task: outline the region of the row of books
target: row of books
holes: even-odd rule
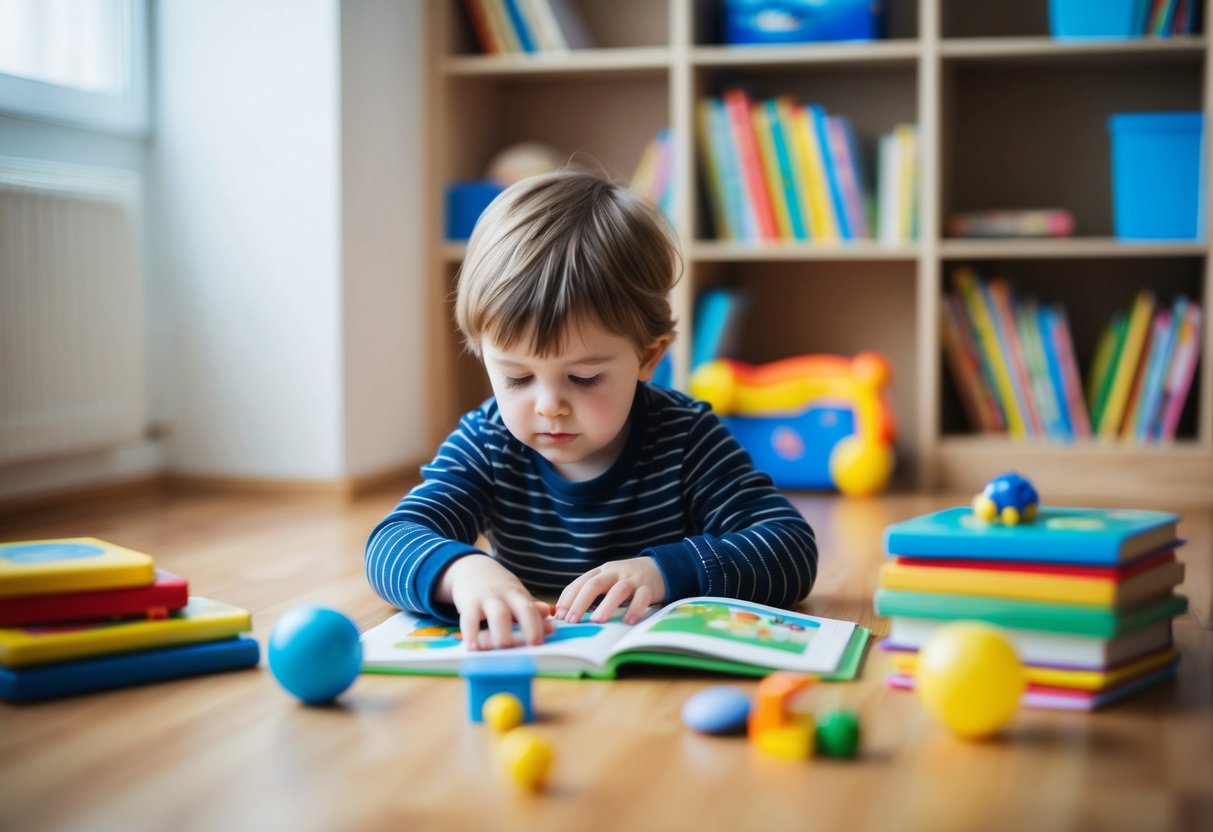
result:
[[[1164,37],[1171,35],[1190,35],[1196,31],[1197,18],[1201,4],[1198,0],[1140,0],[1138,10],[1141,20],[1139,29],[1143,34]]]
[[[663,127],[646,144],[629,184],[631,190],[643,197],[662,210],[667,217],[672,217],[672,203],[674,192],[673,172],[674,166],[674,149],[671,130]]]
[[[518,53],[559,53],[574,49],[593,48],[596,44],[577,8],[570,0],[463,0],[476,39],[482,51],[487,54]]]
[[[1035,521],[1015,526],[982,523],[968,507],[957,507],[895,524],[886,530],[886,550],[890,558],[882,567],[875,599],[876,612],[891,618],[890,633],[882,648],[890,654],[894,670],[885,681],[892,688],[913,688],[918,652],[949,621],[976,620],[1002,628],[1024,665],[1028,683],[1022,702],[1027,707],[1087,711],[1109,704],[1174,676],[1179,658],[1172,641],[1172,619],[1187,610],[1187,600],[1173,590],[1184,578],[1184,565],[1176,559],[1178,516],[1164,512],[1041,507]]]
[[[717,239],[743,240],[799,240],[830,241],[877,238],[887,242],[907,241],[916,235],[917,143],[914,125],[900,125],[879,140],[877,197],[873,205],[858,137],[846,117],[831,115],[819,104],[803,104],[787,94],[759,101],[742,88],[729,88],[718,98],[701,99],[697,107],[697,136]]]
[[[985,279],[969,267],[961,267],[952,274],[953,290],[946,295],[940,310],[943,351],[969,423],[978,431],[1007,433],[1014,437],[1039,437],[1066,442],[1093,438],[1122,438],[1139,443],[1173,440],[1199,356],[1201,313],[1199,305],[1180,295],[1170,307],[1158,307],[1151,292],[1140,292],[1131,314],[1114,316],[1101,339],[1085,382],[1079,368],[1066,310],[1059,304],[1039,303],[1031,297],[1017,297],[1004,278]]]
[[[12,701],[37,700],[253,666],[260,660],[258,642],[241,634],[253,628],[249,612],[225,603],[189,595],[185,579],[155,567],[151,556],[91,537],[0,544],[0,698]]]
[[[1174,439],[1184,405],[1190,393],[1200,350],[1202,323],[1202,308],[1183,295],[1177,296],[1170,306],[1158,303],[1152,291],[1142,290],[1128,313],[1116,313],[1105,328],[1097,345],[1087,382],[1086,395],[1092,418],[1101,437],[1119,437],[1139,444]]]

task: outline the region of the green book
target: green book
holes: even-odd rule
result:
[[[923,618],[941,620],[978,620],[1001,627],[1110,638],[1132,632],[1155,622],[1183,614],[1187,609],[1187,599],[1182,596],[1172,595],[1123,611],[1108,607],[1040,602],[984,596],[973,596],[878,589],[875,596],[875,609],[878,614],[893,617]]]

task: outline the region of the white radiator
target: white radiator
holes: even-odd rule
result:
[[[140,178],[133,172],[0,157],[0,464],[99,449],[142,436],[145,424],[144,307],[140,249]]]

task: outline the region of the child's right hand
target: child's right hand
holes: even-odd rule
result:
[[[485,555],[467,555],[452,562],[446,569],[440,582],[440,592],[448,591],[460,617],[460,628],[466,649],[470,651],[514,646],[513,622],[518,621],[525,644],[536,645],[543,643],[546,633],[552,632],[554,625],[550,618],[550,605],[534,599],[518,578],[494,559]],[[481,621],[487,621],[489,639],[483,643],[480,638]]]

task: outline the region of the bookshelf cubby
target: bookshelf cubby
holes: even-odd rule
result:
[[[752,303],[741,340],[741,358],[758,363],[807,352],[883,351],[894,368],[892,399],[899,423],[897,485],[975,491],[993,475],[1013,466],[1031,476],[1046,499],[1179,504],[1213,502],[1213,327],[1202,332],[1202,358],[1175,443],[1155,448],[1096,441],[1071,445],[974,433],[965,420],[939,344],[940,306],[953,267],[964,265],[1000,275],[1025,292],[1067,305],[1081,367],[1089,363],[1099,328],[1145,286],[1167,302],[1177,291],[1213,309],[1208,244],[1194,241],[1121,242],[1113,231],[1109,114],[1127,111],[1211,109],[1209,43],[1204,35],[1126,40],[1056,41],[1049,36],[1047,0],[889,0],[886,39],[877,42],[734,47],[719,44],[719,4],[713,0],[574,0],[598,46],[560,54],[480,55],[461,0],[427,3],[428,132],[427,177],[432,336],[430,424],[435,443],[488,392],[479,364],[463,355],[451,324],[450,294],[464,246],[442,239],[443,190],[450,181],[480,178],[495,152],[515,142],[534,140],[595,159],[614,177],[630,177],[646,143],[661,126],[674,128],[676,190],[672,218],[686,260],[673,300],[681,332],[674,349],[676,384],[687,382],[694,297],[705,287],[727,285],[745,289]],[[919,236],[910,243],[741,242],[714,239],[694,131],[695,103],[735,81],[762,96],[788,93],[851,119],[871,172],[876,138],[901,121],[919,125]],[[945,239],[942,219],[955,210],[1064,206],[1075,215],[1075,237],[1053,240]]]

